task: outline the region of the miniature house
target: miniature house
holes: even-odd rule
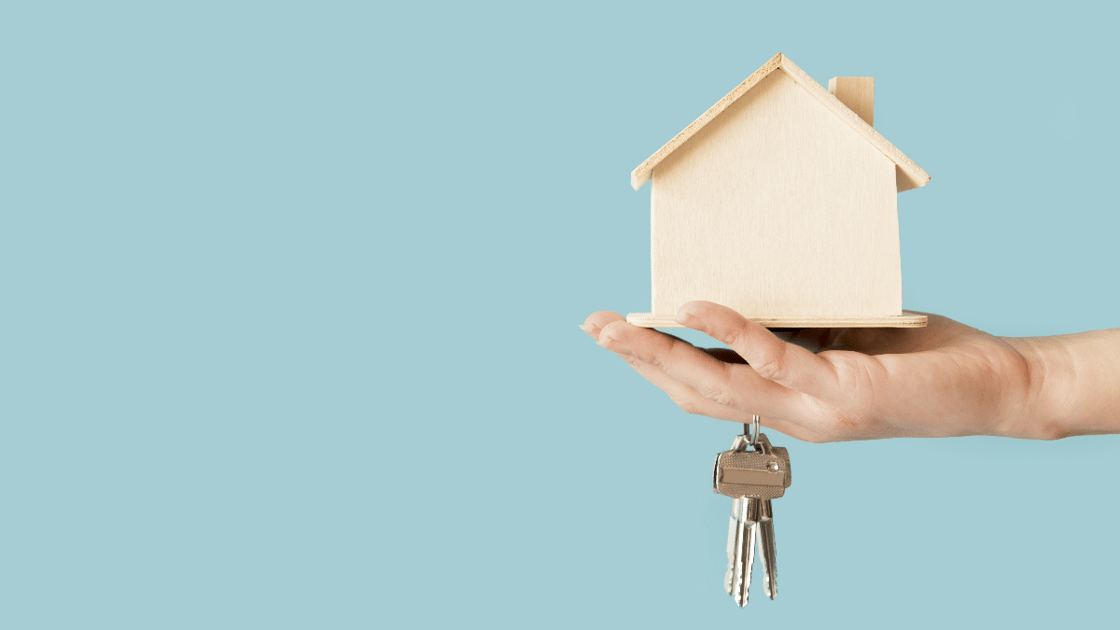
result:
[[[632,313],[626,318],[633,324],[650,327],[678,327],[673,318],[679,307],[690,300],[707,300],[722,304],[768,327],[884,326],[925,326],[926,316],[902,311],[897,193],[926,185],[931,177],[873,128],[874,78],[836,77],[827,90],[779,53],[634,170],[630,181],[635,190],[651,179],[652,313]]]

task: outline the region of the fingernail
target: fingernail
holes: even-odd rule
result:
[[[595,326],[590,324],[582,324],[578,327],[586,333],[594,338],[594,332],[599,329]]]
[[[676,314],[674,318],[677,322],[682,324],[687,325],[689,321],[693,319],[692,313],[686,308],[681,308]]]
[[[600,334],[597,343],[601,346],[605,348],[615,341],[607,335]]]

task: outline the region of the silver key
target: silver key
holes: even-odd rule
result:
[[[749,598],[749,578],[744,580],[743,572],[745,566],[753,566],[754,531],[752,525],[747,521],[749,500],[744,497],[732,498],[732,503],[726,552],[728,560],[724,583],[725,592],[734,598],[741,608]],[[731,452],[741,452],[748,447],[747,437],[740,435],[734,441]],[[720,455],[717,456],[713,472],[713,486],[718,488]],[[746,552],[746,564],[744,560],[744,552]],[[748,544],[744,544],[745,538]]]
[[[771,500],[762,500],[760,516],[757,526],[759,530],[758,540],[760,549],[760,557],[764,572],[764,586],[766,595],[772,600],[777,596],[776,542],[774,532],[772,505]]]
[[[754,515],[749,507],[751,500],[744,497],[733,499],[727,551],[728,559],[728,566],[725,578],[725,590],[741,608],[749,599],[749,588],[754,557],[755,537],[755,522],[750,520]]]
[[[772,600],[777,596],[776,541],[774,531],[772,500],[767,499],[762,501],[760,517],[758,523],[759,532],[758,539],[761,560],[764,572],[764,587],[766,595]],[[755,450],[769,455],[774,453],[774,449],[765,435],[760,435],[755,444]]]
[[[740,519],[742,515],[742,508],[743,498],[734,498],[732,503],[727,546],[727,552],[728,564],[724,584],[724,588],[728,595],[733,595],[736,579],[736,560],[741,542],[742,529],[740,527]]]
[[[740,507],[740,514],[738,518],[738,526],[737,545],[734,561],[734,575],[731,595],[736,603],[741,608],[749,602],[749,588],[752,578],[753,567],[761,506],[761,500],[745,497],[738,500]]]
[[[788,452],[784,449],[775,449],[758,429],[756,416],[753,440],[749,426],[744,426],[745,434],[737,437],[731,450],[717,456],[713,474],[713,487],[715,491],[733,497],[727,548],[728,566],[724,582],[725,590],[741,608],[749,602],[749,591],[757,541],[759,558],[763,566],[765,593],[771,599],[775,599],[777,591],[776,543],[774,533],[772,504],[769,497],[781,496],[789,483]],[[751,446],[757,455],[746,456]],[[742,492],[745,496],[736,497],[735,492]]]

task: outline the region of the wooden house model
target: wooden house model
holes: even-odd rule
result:
[[[780,52],[634,170],[630,181],[635,190],[651,180],[652,313],[630,313],[627,318],[633,325],[674,328],[677,309],[690,300],[707,300],[722,304],[768,327],[925,326],[926,316],[903,311],[897,193],[926,185],[931,177],[873,128],[874,78],[836,77],[826,90]]]

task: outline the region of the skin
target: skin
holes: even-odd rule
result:
[[[929,315],[928,327],[912,329],[811,329],[772,332],[721,305],[701,301],[686,303],[675,317],[680,324],[705,333],[729,348],[702,349],[656,330],[631,326],[617,313],[602,310],[589,316],[581,329],[663,391],[685,412],[745,424],[757,413],[763,425],[801,440],[823,442],[910,437],[943,437],[985,435],[1038,439],[1056,439],[1073,435],[1120,432],[1120,329],[1051,337],[1000,338],[938,315]]]

